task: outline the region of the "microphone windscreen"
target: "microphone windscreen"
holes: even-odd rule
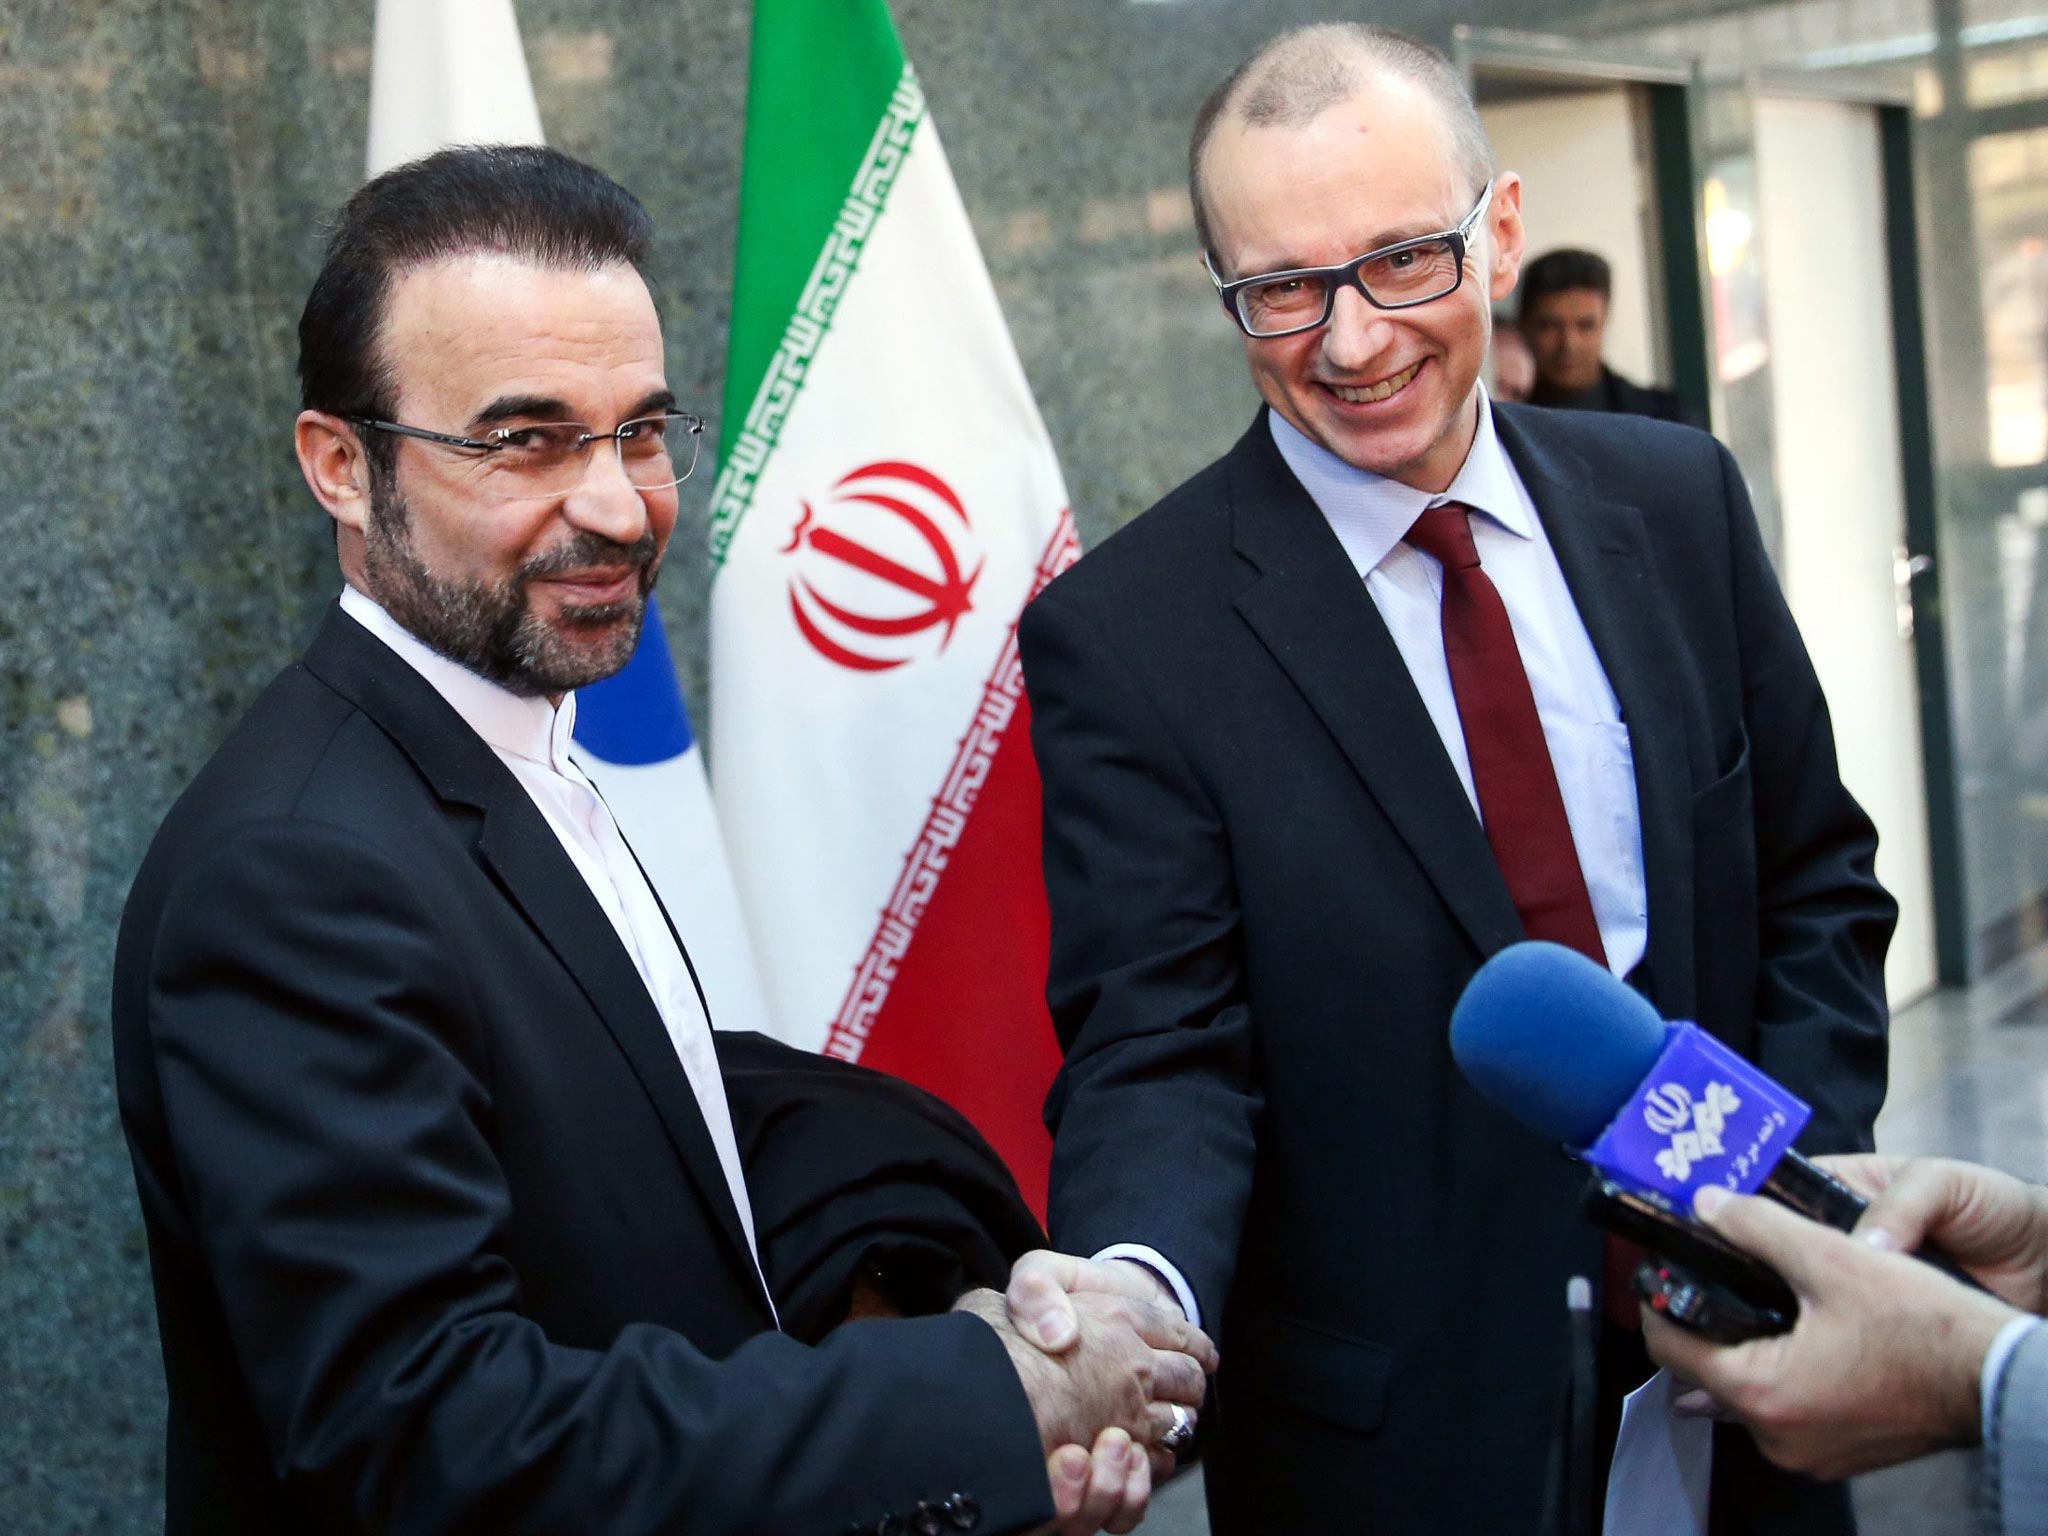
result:
[[[1593,1143],[1643,1081],[1663,1051],[1667,1028],[1652,1005],[1605,969],[1574,950],[1552,943],[1526,940],[1499,951],[1476,971],[1453,1011],[1451,1026],[1452,1054],[1468,1080],[1483,1097],[1540,1136],[1578,1149]]]

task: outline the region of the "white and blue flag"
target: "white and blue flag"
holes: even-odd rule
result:
[[[573,756],[604,798],[685,943],[715,1028],[769,1031],[765,1003],[714,810],[708,781],[663,631],[656,600],[650,595],[645,625],[632,660],[617,675],[577,690]]]

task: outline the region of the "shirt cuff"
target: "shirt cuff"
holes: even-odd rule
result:
[[[1188,1322],[1198,1328],[1202,1326],[1200,1311],[1191,1289],[1180,1272],[1155,1249],[1142,1244],[1120,1243],[1101,1249],[1090,1257],[1097,1261],[1119,1259],[1135,1262],[1152,1272],[1172,1293]]]
[[[1982,1364],[1980,1387],[1980,1407],[1983,1433],[1988,1437],[1992,1431],[1999,1386],[2006,1367],[2024,1337],[2044,1320],[2040,1317],[2024,1314],[2009,1321],[1993,1339]]]

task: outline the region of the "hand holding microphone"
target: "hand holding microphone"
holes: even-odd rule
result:
[[[1850,1157],[1824,1160],[1829,1171],[1876,1196],[1854,1236],[1829,1231],[1765,1200],[1703,1191],[1695,1207],[1709,1228],[1782,1273],[1798,1296],[1799,1320],[1790,1333],[1723,1348],[1646,1313],[1643,1340],[1657,1363],[1703,1388],[1712,1401],[1698,1406],[1747,1423],[1765,1454],[1782,1466],[1826,1478],[1846,1477],[1980,1438],[1982,1375],[1990,1345],[2016,1316],[2048,1307],[2048,1193],[2000,1173],[1964,1164]],[[1935,1238],[1984,1284],[1970,1289],[1895,1250]]]
[[[1723,1345],[1645,1311],[1644,1340],[1652,1356],[1750,1426],[1768,1457],[1792,1469],[1835,1479],[1978,1438],[1988,1354],[2000,1338],[2009,1349],[2023,1314],[2048,1312],[2048,1191],[1970,1164],[1858,1156],[1808,1161],[1789,1149],[1807,1106],[1691,1025],[1666,1025],[1646,1001],[1592,962],[1559,947],[1528,942],[1499,952],[1473,978],[1452,1017],[1452,1051],[1481,1095],[1540,1135],[1561,1142],[1631,1191],[1666,1203],[1666,1236],[1711,1242],[1743,1263],[1761,1261],[1789,1291],[1797,1321],[1766,1336]],[[1749,1157],[1760,1108],[1775,1126],[1769,1149]],[[1637,1128],[1668,1139],[1661,1160]]]
[[[1499,951],[1473,975],[1452,1015],[1451,1045],[1461,1069],[1480,1094],[1544,1138],[1559,1141],[1617,1182],[1684,1207],[1696,1187],[1712,1182],[1740,1193],[1764,1192],[1812,1219],[1847,1231],[1863,1215],[1864,1199],[1790,1148],[1811,1112],[1798,1098],[1694,1024],[1667,1024],[1649,1002],[1589,959],[1560,945],[1527,941]]]
[[[1619,1187],[1625,1198],[1589,1201],[1589,1213],[1612,1230],[1696,1267],[1711,1265],[1714,1275],[1763,1312],[1765,1329],[1790,1300],[1780,1286],[1757,1285],[1738,1260],[1684,1218],[1698,1189],[1711,1186],[1742,1195],[1762,1193],[1813,1221],[1846,1233],[1856,1228],[1868,1205],[1862,1194],[1790,1147],[1811,1114],[1807,1104],[1693,1023],[1666,1023],[1648,1001],[1586,957],[1553,943],[1524,942],[1498,952],[1471,978],[1452,1015],[1452,1051],[1466,1077],[1483,1096],[1541,1136],[1561,1142]],[[1929,1242],[1917,1255],[1967,1284],[1977,1283]],[[1666,1240],[1643,1228],[1655,1222]]]

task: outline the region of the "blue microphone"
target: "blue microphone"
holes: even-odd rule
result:
[[[1563,1144],[1616,1182],[1688,1210],[1693,1190],[1710,1182],[1743,1194],[1763,1192],[1814,1221],[1848,1232],[1867,1208],[1864,1198],[1790,1148],[1812,1112],[1806,1104],[1697,1025],[1665,1022],[1650,1003],[1586,956],[1559,945],[1531,940],[1502,949],[1478,969],[1452,1012],[1451,1050],[1465,1076],[1484,1098],[1540,1136]]]

